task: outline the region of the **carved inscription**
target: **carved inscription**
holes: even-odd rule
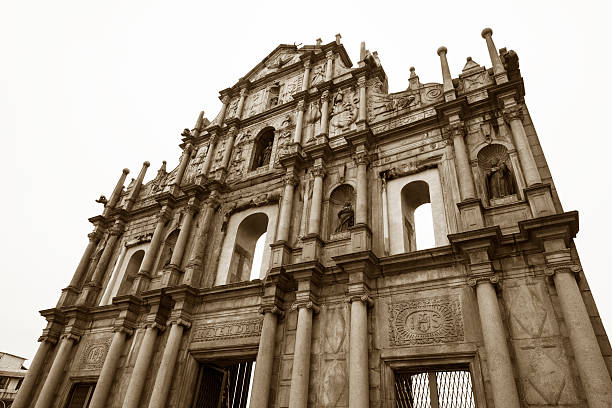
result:
[[[97,370],[102,368],[105,359],[109,349],[111,341],[111,338],[100,341],[94,341],[88,344],[85,348],[80,364],[80,368],[84,370]]]
[[[461,304],[458,297],[434,297],[393,304],[389,305],[389,340],[391,345],[398,346],[445,343],[463,341],[464,337]]]
[[[219,340],[236,338],[255,337],[261,334],[262,319],[252,319],[250,320],[245,320],[207,325],[197,329],[194,335],[194,341],[198,342],[202,342]]]

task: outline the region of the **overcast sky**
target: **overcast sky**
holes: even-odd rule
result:
[[[610,12],[602,2],[492,2],[371,2],[286,2],[174,1],[26,1],[0,2],[0,125],[3,184],[0,206],[3,229],[0,245],[0,350],[32,359],[45,321],[37,311],[55,306],[62,288],[68,285],[93,226],[86,219],[100,213],[103,207],[93,201],[101,194],[108,196],[125,166],[135,178],[144,160],[152,162],[146,180],[153,178],[163,159],[171,170],[178,162],[181,129],[193,127],[200,109],[212,120],[220,108],[217,92],[235,83],[280,43],[314,44],[318,36],[327,44],[338,32],[354,64],[359,58],[359,43],[364,40],[371,51],[377,50],[389,78],[390,92],[406,89],[410,66],[415,66],[421,82],[442,82],[437,47],[446,45],[451,72],[456,78],[469,56],[482,65],[491,66],[481,30],[490,25],[497,48],[505,47],[517,51],[526,89],[526,100],[565,210],[580,211],[580,231],[576,240],[581,260],[609,333],[612,326],[612,297],[608,292],[612,282],[606,231],[612,231],[609,211],[612,207],[610,109]]]

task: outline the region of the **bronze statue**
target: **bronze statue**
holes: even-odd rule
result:
[[[338,217],[340,221],[338,226],[334,232],[343,232],[348,230],[348,228],[354,226],[354,213],[351,202],[347,201],[344,205],[342,209],[338,213]]]
[[[501,198],[517,193],[513,177],[505,162],[498,160],[500,161],[494,162],[486,177],[487,186],[487,190],[490,199]]]

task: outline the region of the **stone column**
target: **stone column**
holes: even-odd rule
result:
[[[368,162],[366,153],[363,152],[355,156],[355,162],[357,166],[357,191],[355,217],[355,224],[367,224],[368,194],[367,166]]]
[[[124,167],[122,174],[115,187],[107,203],[104,208],[103,215],[106,215],[109,210],[115,207],[121,195],[127,174],[129,174],[130,170]]]
[[[367,100],[366,77],[362,76],[357,79],[357,83],[359,90],[359,114],[357,122],[365,122],[367,118]]]
[[[141,345],[139,351],[135,365],[131,375],[130,380],[122,407],[125,408],[138,408],[143,387],[149,371],[149,367],[153,354],[154,346],[158,335],[158,331],[160,327],[157,323],[152,323],[147,328]]]
[[[185,213],[178,237],[175,245],[173,251],[171,259],[170,264],[175,266],[180,267],[185,249],[191,230],[191,226],[194,214],[197,210],[196,203],[191,199],[189,203],[185,209]]]
[[[389,221],[388,206],[387,186],[387,182],[385,177],[381,178],[381,188],[382,211],[383,221],[383,230],[384,250],[386,255],[389,255],[390,251]]]
[[[302,132],[305,106],[303,98],[302,100],[298,101],[297,108],[297,112],[296,125],[294,135],[293,142],[301,145],[302,141]]]
[[[92,252],[94,251],[103,235],[100,231],[96,228],[92,233],[88,234],[89,241],[87,246],[82,256],[71,281],[69,285],[70,287],[77,288],[85,273],[89,264]]]
[[[207,151],[202,168],[202,173],[205,177],[207,175],[210,169],[218,140],[217,131],[213,131],[213,132],[209,137],[208,151]]]
[[[541,177],[525,132],[522,121],[522,108],[511,101],[509,106],[506,107],[503,112],[505,120],[509,123],[512,133],[515,145],[523,171],[523,176],[528,187],[541,183]]]
[[[248,91],[246,87],[243,87],[240,91],[240,96],[237,107],[236,114],[236,118],[241,119],[242,113],[243,111],[246,98],[247,92]]]
[[[289,238],[289,232],[291,223],[292,205],[295,185],[299,182],[293,173],[293,169],[289,169],[285,177],[285,186],[284,188],[282,205],[278,225],[279,225],[278,230],[277,240],[288,242]]]
[[[183,151],[180,162],[173,185],[179,187],[182,182],[187,165],[188,165],[192,150],[192,145],[189,143],[187,143]]]
[[[225,95],[221,97],[222,105],[222,106],[218,116],[219,117],[219,121],[218,126],[221,127],[225,118],[227,110],[227,109],[230,99],[229,95]]]
[[[150,279],[154,261],[155,261],[159,247],[160,246],[165,225],[170,216],[170,208],[166,206],[163,206],[158,216],[158,220],[151,240],[149,246],[145,252],[145,254],[139,270],[137,279],[135,279],[132,291],[133,293],[137,293],[144,288],[144,282],[146,282]]]
[[[34,407],[37,408],[48,408],[52,406],[55,399],[56,393],[60,383],[64,377],[64,372],[66,363],[71,354],[73,346],[79,339],[79,337],[72,334],[63,334],[60,342],[58,351],[53,362],[48,375],[45,381]]]
[[[496,276],[472,278],[467,282],[471,286],[476,286],[476,291],[480,320],[490,376],[494,403],[496,408],[519,408],[520,406],[507,342],[495,289],[493,285],[499,281]]]
[[[262,307],[261,312],[264,316],[256,362],[252,385],[250,404],[250,408],[268,408],[269,394],[272,376],[276,334],[276,329],[278,316],[282,316],[282,311],[275,306],[270,307]]]
[[[329,119],[329,90],[324,90],[321,96],[321,118],[320,134],[326,136],[328,135]]]
[[[492,30],[489,28],[484,28],[481,34],[486,41],[487,47],[493,67],[495,78],[497,84],[508,82],[507,75],[500,58],[494,43],[492,39]]]
[[[166,402],[168,395],[179,349],[184,329],[190,327],[190,323],[180,319],[176,321],[172,322],[170,332],[164,350],[162,358],[153,389],[149,405],[149,408],[165,408]]]
[[[476,197],[474,184],[470,165],[466,149],[464,138],[464,125],[462,121],[457,121],[449,124],[448,129],[453,141],[455,156],[456,169],[459,181],[460,195],[462,201]]]
[[[45,360],[54,341],[49,338],[43,338],[34,358],[27,372],[24,380],[19,390],[13,403],[12,408],[27,408],[31,397],[34,391],[34,387],[39,376]]]
[[[218,196],[217,192],[213,192],[206,201],[204,212],[200,222],[199,230],[197,231],[183,278],[183,284],[193,285],[197,282],[194,282],[196,272],[200,270],[207,241],[209,227],[212,222],[212,218],[219,205]]]
[[[440,57],[442,74],[443,78],[443,90],[446,102],[451,101],[456,99],[455,92],[446,55],[447,53],[447,48],[443,46],[437,49],[437,53]]]
[[[142,166],[141,170],[135,182],[129,197],[127,200],[126,209],[128,211],[130,210],[138,199],[139,192],[144,178],[147,170],[150,165],[149,161],[145,161]]]
[[[349,408],[368,408],[369,404],[369,370],[368,347],[367,312],[367,307],[372,301],[367,294],[360,296],[354,296],[350,298],[351,308],[350,342],[349,355]]]
[[[223,156],[221,167],[222,168],[227,170],[228,165],[231,158],[231,155],[234,144],[235,138],[237,132],[237,128],[232,125],[228,132],[227,138],[227,142],[225,146],[225,150]]]
[[[563,316],[568,333],[571,346],[574,353],[574,358],[583,385],[589,408],[606,408],[612,406],[612,382],[604,360],[587,311],[574,275],[579,274],[580,268],[574,265],[566,265],[547,269],[545,273],[553,278]]]
[[[312,312],[319,308],[311,302],[302,302],[292,306],[292,310],[298,309],[298,316],[292,372],[290,393],[289,398],[289,408],[307,408],[310,370],[311,339],[312,335]]]
[[[309,87],[310,77],[311,66],[311,62],[309,60],[305,60],[307,61],[304,61],[304,69],[305,67],[304,74],[302,84],[302,91],[307,91]]]
[[[79,304],[85,304],[92,301],[96,294],[97,294],[103,279],[111,257],[114,251],[115,245],[119,237],[123,233],[124,227],[122,221],[116,221],[110,231],[110,234],[104,249],[95,269],[90,282],[85,285],[81,293],[77,302]]]
[[[118,278],[119,272],[124,261],[127,250],[126,244],[121,246],[121,250],[119,256],[117,260],[109,282],[107,285],[99,305],[106,305],[111,297]]]
[[[312,198],[311,203],[310,216],[308,224],[308,234],[320,234],[321,213],[321,209],[323,193],[323,178],[325,175],[325,171],[322,167],[312,168],[312,173],[314,177]]]
[[[333,72],[333,59],[334,55],[332,51],[328,51],[326,54],[326,60],[327,58],[326,66],[325,81],[329,81],[332,80]]]
[[[125,345],[126,339],[129,333],[125,328],[121,328],[115,331],[109,350],[107,354],[102,368],[93,394],[88,408],[104,408],[107,399],[116,374],[116,370]]]

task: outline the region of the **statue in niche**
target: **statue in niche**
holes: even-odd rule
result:
[[[501,198],[516,194],[516,189],[514,179],[510,171],[505,162],[501,160],[493,161],[491,167],[486,176],[487,187],[487,191],[490,199],[494,199]]]
[[[347,231],[349,227],[354,226],[354,213],[351,202],[347,201],[339,212],[338,217],[340,221],[338,226],[335,231],[335,233]]]
[[[260,155],[258,158],[256,167],[262,167],[268,165],[270,162],[271,155],[272,149],[272,140],[269,140],[265,146],[262,150]]]
[[[359,98],[354,91],[347,91],[343,92],[339,92],[334,98],[330,116],[330,128],[338,129],[344,129],[348,127],[357,120],[359,105]]]
[[[315,67],[313,72],[312,75],[311,81],[311,85],[314,85],[323,81],[324,80],[325,70],[325,64],[323,64]]]

